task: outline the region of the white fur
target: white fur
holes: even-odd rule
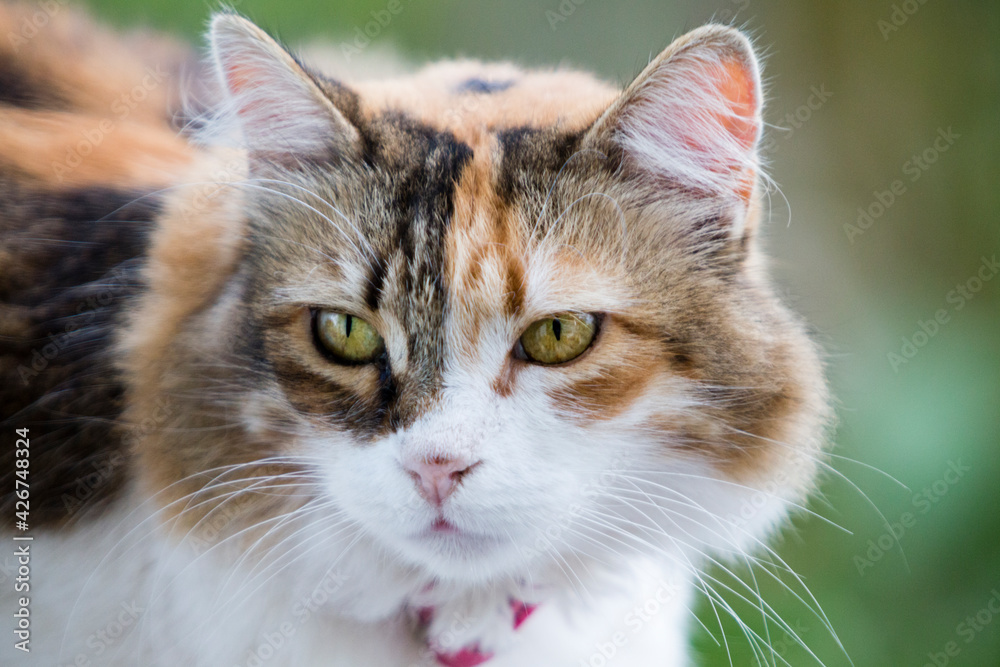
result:
[[[280,548],[256,551],[243,561],[234,541],[213,547],[212,525],[196,526],[179,540],[165,536],[157,506],[141,489],[133,489],[112,514],[63,534],[42,534],[33,545],[33,653],[25,660],[6,642],[0,650],[2,664],[145,666],[404,667],[431,664],[413,623],[415,608],[430,605],[437,610],[428,634],[435,645],[459,647],[476,643],[497,653],[489,667],[576,667],[611,651],[621,667],[684,665],[693,586],[707,552],[730,560],[752,550],[786,511],[780,492],[766,494],[751,516],[733,520],[755,491],[718,478],[709,465],[680,457],[668,465],[639,426],[650,415],[695,409],[681,381],[657,388],[657,398],[639,401],[615,420],[584,429],[549,407],[545,396],[556,380],[542,369],[523,375],[514,396],[500,400],[488,386],[510,334],[499,328],[483,339],[479,361],[447,357],[444,398],[414,425],[368,446],[356,446],[344,435],[314,433],[301,438],[330,509],[298,519]],[[400,464],[404,454],[466,456],[484,461],[447,502],[444,515],[457,526],[483,539],[452,542],[420,534],[436,517]],[[619,502],[631,479],[653,493],[664,483],[689,503],[660,514],[650,506],[638,511]],[[113,627],[125,603],[144,609],[129,633],[106,648],[94,633]],[[540,604],[538,611],[516,632],[510,628],[509,598]],[[14,610],[9,588],[3,597],[4,613]],[[592,523],[598,512],[617,528]],[[304,604],[315,596],[325,598],[306,613]],[[250,652],[271,655],[259,663]]]
[[[156,498],[134,487],[112,513],[68,531],[39,535],[32,548],[32,654],[16,653],[9,638],[0,647],[2,664],[229,667],[264,664],[303,667],[407,667],[426,663],[426,643],[414,627],[415,608],[432,605],[437,613],[427,633],[435,645],[458,647],[475,643],[498,654],[488,667],[573,667],[598,664],[612,652],[619,667],[686,665],[686,638],[692,595],[709,561],[746,561],[787,512],[796,487],[754,488],[724,479],[708,461],[672,451],[661,433],[650,433],[643,424],[700,409],[693,387],[681,377],[662,381],[618,417],[583,426],[549,402],[561,376],[541,366],[522,369],[515,394],[503,399],[491,386],[518,335],[533,317],[566,310],[601,311],[628,298],[592,278],[549,280],[555,270],[542,248],[529,265],[524,323],[495,319],[483,327],[471,351],[455,312],[446,322],[443,394],[415,423],[376,442],[358,445],[347,434],[314,428],[296,434],[294,444],[311,476],[313,503],[287,521],[277,547],[261,543],[244,552],[234,539],[213,547],[212,525],[198,525],[183,535],[167,536]],[[718,116],[727,112],[704,85],[706,71],[718,66],[706,54],[685,55],[668,81],[650,80],[641,114],[629,116],[623,132],[626,146],[641,162],[711,192],[734,187],[731,166],[755,168],[754,152],[720,131]],[[229,85],[245,138],[264,150],[309,152],[336,130],[312,89],[288,73],[289,62],[277,63],[270,44],[239,20],[223,17],[213,24],[213,44],[221,73],[229,62],[243,63],[259,76],[259,86]],[[444,505],[444,517],[464,532],[460,538],[427,533],[438,513],[421,498],[401,461],[436,456],[482,461]],[[266,429],[259,417],[278,398],[264,393],[249,395],[239,413],[249,434]],[[143,608],[130,631],[107,647],[94,637],[118,622],[124,604]],[[516,633],[510,626],[509,599],[539,603],[538,611]],[[390,350],[406,350],[400,326],[383,329]],[[2,591],[3,615],[10,620],[15,600],[9,586]],[[685,141],[693,131],[700,149]],[[554,288],[572,281],[579,289]]]
[[[322,580],[301,575],[329,566],[329,559],[317,556],[302,564],[300,571],[265,586],[246,603],[226,607],[217,600],[233,593],[224,589],[230,573],[209,552],[200,554],[189,545],[163,539],[147,511],[124,509],[142,505],[136,493],[118,511],[87,527],[60,536],[45,535],[33,544],[32,577],[32,652],[17,652],[9,640],[0,645],[0,663],[52,667],[65,665],[230,667],[253,665],[296,667],[405,667],[428,664],[425,645],[414,637],[409,616],[398,609],[407,595],[420,596],[402,581],[390,591],[372,561],[370,548]],[[626,633],[629,641],[617,648],[623,665],[679,664],[684,639],[681,630],[689,593],[683,579],[646,560],[636,559],[631,569],[616,573],[606,591],[596,593],[587,606],[565,592],[552,595],[519,631],[516,643],[490,663],[490,667],[568,667],[596,652],[618,632]],[[445,636],[459,637],[469,622],[443,604],[438,611]],[[646,621],[633,612],[636,605],[647,605],[657,599],[658,613]],[[14,599],[6,589],[2,599],[5,616],[13,612]],[[673,654],[677,661],[663,662]]]

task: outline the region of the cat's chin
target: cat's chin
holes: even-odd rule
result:
[[[407,564],[418,567],[439,580],[471,584],[515,575],[526,567],[526,563],[521,551],[509,537],[469,531],[450,525],[445,526],[434,524],[417,532],[391,540],[396,551]]]

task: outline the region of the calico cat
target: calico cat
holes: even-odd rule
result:
[[[64,8],[29,38],[22,33],[35,8],[0,9],[2,31],[20,37],[0,45],[0,346],[5,537],[30,536],[30,577],[22,593],[9,580],[0,593],[6,623],[27,607],[28,636],[4,634],[3,665],[408,666],[570,667],[610,663],[627,667],[688,664],[687,628],[696,589],[727,610],[705,570],[716,563],[754,561],[766,540],[810,491],[822,461],[830,413],[818,348],[770,288],[759,240],[764,179],[759,164],[762,94],[758,64],[748,39],[732,27],[708,25],[675,40],[623,90],[567,69],[531,71],[504,64],[447,61],[395,80],[333,80],[295,57],[252,23],[230,12],[213,17],[207,66],[161,37],[117,38]],[[24,477],[30,489],[29,530],[17,530],[15,519]],[[768,656],[764,639],[747,634],[761,657]]]

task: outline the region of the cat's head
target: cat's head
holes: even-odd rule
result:
[[[244,544],[273,545],[312,561],[331,563],[343,549],[361,550],[441,580],[478,581],[525,575],[574,555],[608,560],[616,554],[742,550],[758,541],[810,487],[822,448],[827,398],[817,353],[800,322],[780,305],[767,283],[757,242],[762,91],[757,62],[747,38],[729,27],[706,26],[672,43],[623,92],[572,71],[525,72],[509,66],[462,63],[434,66],[409,79],[371,83],[334,82],[308,69],[252,24],[234,15],[216,17],[211,34],[216,69],[227,101],[207,123],[211,135],[237,141],[237,148],[207,151],[224,169],[209,167],[169,203],[146,273],[151,287],[133,318],[123,347],[134,376],[132,420],[159,409],[163,425],[138,444],[141,477],[168,515],[192,531],[222,512],[222,540],[260,522]]]

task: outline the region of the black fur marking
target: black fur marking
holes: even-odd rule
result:
[[[433,307],[420,312],[406,311],[406,325],[411,334],[409,341],[409,356],[422,362],[420,386],[429,387],[438,383],[443,346],[442,331],[445,294],[443,280],[445,258],[444,243],[453,212],[453,196],[461,171],[472,158],[471,149],[448,134],[434,134],[429,140],[424,164],[415,169],[400,191],[401,213],[397,226],[401,246],[407,255],[406,295],[412,303],[432,303]]]
[[[570,133],[547,128],[543,129],[524,127],[500,131],[498,139],[503,151],[496,190],[505,203],[514,204],[529,192],[547,191],[553,179],[568,161],[579,149],[582,134],[578,132]],[[580,159],[580,166],[593,166],[594,160]],[[602,161],[601,167],[606,167],[606,161]]]
[[[20,68],[15,60],[0,58],[0,104],[4,104],[25,109],[49,109],[56,110],[65,108],[66,102],[53,90],[51,85],[39,86],[37,80],[33,80],[31,76]]]
[[[149,227],[159,207],[152,198],[136,199],[137,193],[101,189],[61,192],[35,190],[0,179],[0,246],[7,258],[0,272],[0,431],[5,439],[16,428],[28,428],[31,442],[31,527],[61,524],[113,499],[124,483],[128,462],[128,437],[141,435],[121,432],[114,424],[121,412],[123,388],[108,353],[122,311],[141,288],[135,270],[146,249]],[[1,523],[13,521],[15,455],[12,443],[0,449]]]
[[[283,365],[274,371],[287,394],[297,394],[298,405],[319,411],[364,438],[409,424],[440,388],[444,345],[443,322],[445,308],[445,243],[454,207],[453,196],[462,172],[472,158],[472,149],[449,133],[439,132],[402,113],[391,112],[370,120],[358,127],[365,150],[364,164],[342,170],[331,164],[327,173],[312,171],[311,189],[322,191],[333,201],[332,190],[349,194],[357,209],[345,211],[365,243],[352,243],[327,223],[312,219],[278,199],[263,202],[259,219],[252,217],[251,228],[260,230],[247,257],[247,274],[262,277],[317,262],[316,251],[366,267],[368,280],[360,296],[369,308],[389,312],[402,324],[407,336],[407,363],[395,370],[387,357],[380,367],[377,391],[360,392],[350,384],[332,384],[306,385],[313,370],[301,368],[301,361],[278,359],[283,343],[277,338],[266,342],[275,362]],[[254,286],[250,298],[266,297],[267,285]],[[274,240],[284,238],[296,240],[288,245]]]
[[[373,266],[367,284],[367,288],[365,296],[366,305],[373,311],[378,309],[386,277],[387,267],[385,258],[380,256],[372,262]]]
[[[462,171],[472,158],[472,149],[448,133],[441,133],[400,114],[389,114],[373,127],[373,143],[380,158],[388,160],[382,168],[395,170],[396,176],[385,194],[390,202],[385,213],[391,222],[387,230],[393,233],[376,265],[388,263],[393,255],[401,252],[404,258],[404,268],[396,285],[379,284],[379,307],[390,307],[401,320],[407,332],[409,365],[404,376],[392,375],[386,390],[394,399],[386,402],[385,428],[396,429],[412,421],[421,404],[439,388],[444,344],[443,338],[445,241],[453,212],[454,191]]]
[[[393,407],[399,398],[398,387],[395,381],[390,365],[387,360],[380,367],[378,401],[379,405],[378,416],[382,425],[390,431],[395,431],[400,425]]]
[[[459,94],[465,94],[469,93],[476,94],[492,94],[505,91],[515,84],[514,80],[494,81],[490,81],[475,77],[466,80],[455,87],[455,92]]]

